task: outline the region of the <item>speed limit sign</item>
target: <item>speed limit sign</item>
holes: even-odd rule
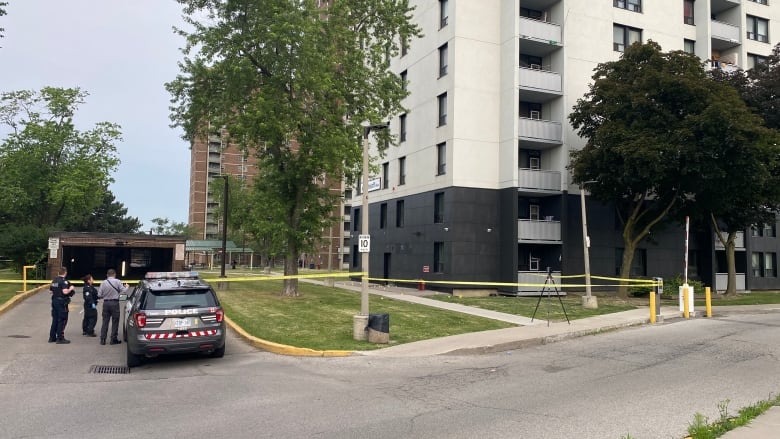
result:
[[[364,235],[360,234],[358,239],[359,243],[359,252],[361,253],[370,252],[370,235]]]

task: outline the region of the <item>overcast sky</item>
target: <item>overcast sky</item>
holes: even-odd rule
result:
[[[180,5],[172,0],[8,0],[7,15],[0,18],[0,27],[5,28],[4,38],[0,39],[0,92],[28,89],[38,90],[45,86],[66,87],[79,87],[90,94],[76,116],[77,129],[84,130],[92,128],[97,121],[115,122],[122,126],[123,141],[117,145],[120,165],[111,189],[118,201],[124,204],[130,216],[136,217],[149,229],[152,218],[161,217],[178,222],[187,222],[190,156],[188,143],[180,138],[181,130],[169,128],[169,111],[170,97],[163,84],[174,79],[178,72],[177,62],[182,59],[183,39],[173,33],[172,26],[182,26]]]

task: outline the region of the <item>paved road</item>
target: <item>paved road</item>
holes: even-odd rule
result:
[[[733,411],[779,391],[780,377],[776,373],[780,356],[780,326],[777,313],[731,315],[709,320],[672,321],[495,354],[398,357],[301,358],[280,356],[254,350],[232,336],[224,359],[192,357],[152,362],[125,375],[89,373],[90,365],[123,365],[125,346],[100,346],[94,339],[72,334],[70,346],[46,343],[49,320],[47,292],[30,298],[0,318],[0,438],[211,437],[254,438],[615,438],[681,438],[695,411],[714,419],[718,414],[718,403],[728,399]],[[77,312],[67,334],[79,333]]]

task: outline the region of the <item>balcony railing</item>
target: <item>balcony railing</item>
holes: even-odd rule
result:
[[[521,90],[556,95],[560,95],[562,91],[562,82],[560,73],[548,71],[531,67],[521,67],[519,70],[519,86]]]
[[[561,242],[561,223],[550,218],[545,220],[518,219],[518,241],[533,242]]]
[[[547,278],[547,271],[518,271],[517,275],[518,289],[518,295],[530,295],[526,293],[539,294],[545,286],[545,281]],[[553,275],[553,279],[558,287],[558,291],[560,295],[567,295],[560,286],[561,282],[560,277],[561,273],[558,271],[553,271],[549,274]],[[552,295],[556,295],[554,286],[548,284]],[[547,293],[547,289],[545,289],[545,296]]]
[[[521,39],[540,42],[553,46],[560,43],[562,39],[561,27],[557,24],[551,23],[546,21],[533,19],[525,17],[519,17],[518,27]]]
[[[537,189],[555,191],[561,191],[561,173],[558,171],[553,171],[525,168],[519,168],[518,187],[530,189]]]
[[[711,34],[713,38],[737,44],[741,41],[739,27],[732,24],[714,20],[711,20]]]
[[[562,128],[561,123],[552,121],[520,117],[518,129],[519,131],[518,136],[521,141],[525,141],[533,143],[561,144],[562,140]]]
[[[745,250],[744,232],[737,232],[735,239],[735,249],[741,250]],[[718,236],[712,235],[715,242],[715,250],[725,250],[725,248],[717,237]]]

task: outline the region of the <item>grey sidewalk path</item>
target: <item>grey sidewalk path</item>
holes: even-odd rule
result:
[[[721,439],[776,439],[780,437],[780,406],[774,406],[766,412],[753,420],[748,424],[728,432],[721,437]]]

